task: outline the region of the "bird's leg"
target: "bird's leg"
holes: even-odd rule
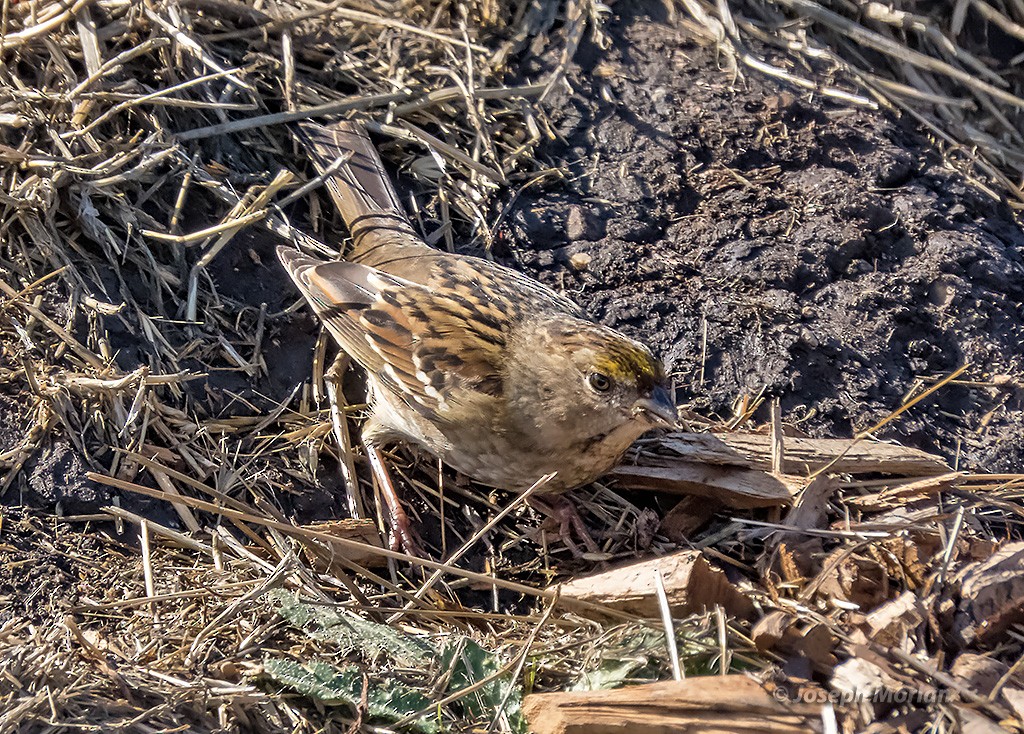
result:
[[[600,548],[591,536],[574,504],[564,496],[555,496],[550,498],[546,497],[543,499],[532,497],[527,500],[529,504],[546,516],[558,522],[559,528],[559,537],[572,554],[579,559],[583,554],[572,538],[573,534],[582,541],[588,553],[600,553]]]
[[[389,542],[392,550],[400,550],[410,555],[424,557],[418,539],[407,514],[402,506],[388,470],[381,454],[371,437],[367,438],[364,431],[363,443],[372,471],[388,509],[390,532]]]

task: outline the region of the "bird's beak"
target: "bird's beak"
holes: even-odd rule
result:
[[[634,405],[634,415],[645,418],[654,426],[658,427],[675,428],[678,424],[678,416],[676,407],[669,390],[662,386],[656,386],[649,396],[637,400]]]

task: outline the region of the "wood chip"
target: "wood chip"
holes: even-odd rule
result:
[[[866,610],[872,609],[889,597],[889,578],[886,568],[875,560],[850,552],[845,548],[838,548],[823,563],[821,572],[809,588],[814,588],[822,597]]]
[[[785,612],[776,611],[770,613],[756,623],[751,633],[751,638],[760,651],[774,651],[784,655],[789,659],[799,658],[806,659],[818,673],[830,674],[837,661],[835,654],[837,641],[826,625],[822,624],[805,622]]]
[[[799,495],[794,505],[785,516],[783,524],[789,527],[803,530],[824,528],[827,524],[827,513],[829,500],[838,488],[838,483],[833,477],[822,475],[810,481]],[[773,542],[778,543],[787,541],[792,542],[806,539],[805,535],[795,530],[775,534]]]
[[[978,712],[963,706],[953,706],[956,715],[956,719],[958,726],[957,731],[961,734],[1005,734],[1007,730],[1003,728],[991,719]]]
[[[869,638],[885,646],[906,648],[910,632],[922,624],[926,617],[926,612],[919,598],[914,593],[907,591],[891,601],[885,603],[868,614],[865,621]]]
[[[720,502],[710,499],[691,495],[683,497],[665,514],[660,523],[659,532],[670,540],[677,543],[686,543],[690,536],[706,524],[711,518],[722,506]]]
[[[619,466],[610,474],[626,488],[686,494],[712,498],[730,507],[742,509],[790,504],[799,482],[796,478],[790,486],[780,478],[762,471],[704,464],[685,461],[674,461],[665,466]]]
[[[971,652],[965,652],[956,657],[950,669],[950,674],[956,679],[980,695],[989,696],[1001,682],[1009,673],[1008,683],[1017,689],[1024,688],[1024,674],[1010,674],[1010,666],[994,657]]]
[[[1011,625],[1024,621],[1024,543],[1019,542],[1006,545],[987,560],[967,566],[958,576],[960,587],[960,604],[956,619],[956,631],[963,645],[979,642],[983,643],[996,639]]]
[[[305,526],[311,530],[337,537],[355,541],[376,547],[384,547],[376,525],[373,520],[344,518],[315,523]],[[307,556],[321,571],[328,571],[334,563],[333,554],[329,548],[327,553],[316,553],[311,545],[304,545],[303,548]],[[378,554],[368,552],[364,556],[346,555],[346,560],[369,568],[386,566],[386,559]]]
[[[903,688],[902,682],[890,676],[884,668],[867,659],[851,658],[836,666],[830,684],[832,689],[842,693],[854,700],[870,701],[872,697],[882,691],[895,691]]]
[[[938,457],[919,450],[894,444],[861,441],[853,445],[850,439],[826,439],[786,437],[782,467],[784,474],[807,476],[835,461],[830,472],[855,474],[878,473],[912,476],[923,476],[949,473],[949,467]],[[716,433],[676,433],[667,435],[658,442],[659,449],[688,461],[742,467],[770,472],[772,468],[772,436],[759,433],[737,431]],[[659,456],[650,463],[656,463],[664,457]]]
[[[523,708],[533,734],[668,734],[675,732],[710,734],[791,734],[822,731],[819,707],[813,704],[781,702],[750,678],[740,675],[690,678],[680,681],[662,682],[603,691],[580,691],[527,695]]]
[[[562,602],[570,606],[575,602],[584,602],[646,617],[657,617],[659,613],[655,574],[661,575],[672,612],[681,616],[720,606],[730,615],[741,618],[750,618],[754,610],[752,601],[730,584],[723,572],[712,567],[700,552],[687,550],[663,557],[635,563],[609,571],[576,579],[563,585],[560,590]]]
[[[963,475],[957,472],[952,472],[913,481],[899,483],[894,486],[885,488],[879,492],[848,499],[848,504],[861,509],[874,511],[890,509],[904,506],[910,503],[929,499],[940,492],[949,491]]]
[[[1024,721],[1024,690],[1017,688],[1010,688],[1008,687],[1003,689],[1002,693],[1003,697],[1009,704],[1019,721]]]

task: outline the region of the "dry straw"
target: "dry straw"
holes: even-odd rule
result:
[[[330,255],[339,247],[294,229],[281,203],[302,199],[314,232],[329,229],[333,219],[309,187],[286,127],[289,121],[341,114],[365,119],[417,191],[408,208],[439,247],[460,239],[488,249],[493,236],[492,194],[549,175],[532,157],[536,143],[553,135],[545,114],[587,32],[599,38],[599,5],[588,0],[361,3],[279,0],[251,5],[231,0],[4,1],[0,21],[0,373],[7,421],[20,435],[0,457],[0,491],[10,505],[24,486],[24,466],[55,444],[67,443],[75,460],[67,478],[124,489],[125,505],[57,521],[6,509],[0,516],[0,553],[6,561],[0,588],[0,734],[35,731],[384,731],[387,720],[420,729],[518,731],[518,687],[549,689],[670,676],[669,646],[689,673],[765,669],[776,660],[718,612],[661,622],[562,609],[547,583],[573,566],[551,555],[528,510],[441,476],[428,462],[395,465],[416,507],[445,519],[436,557],[462,560],[428,564],[429,579],[391,553],[391,567],[381,568],[374,520],[297,525],[294,499],[329,481],[351,487],[356,512],[373,495],[348,433],[352,407],[326,374],[326,341],[310,347],[313,383],[270,387],[268,361],[296,302],[269,260],[261,263],[278,308],[241,298],[211,274],[231,256],[259,260],[258,243],[291,239]],[[951,155],[965,156],[998,187],[1019,199],[1019,77],[960,39],[965,17],[978,14],[1010,36],[1020,38],[1020,4],[952,3],[951,24],[869,3],[858,17],[804,0],[767,4],[684,1],[701,29],[743,64],[847,103],[899,106],[931,126]],[[829,507],[847,521],[824,535],[858,553],[923,530],[938,532],[954,507],[965,517],[956,540],[994,535],[990,527],[1017,513],[1020,476],[859,479],[843,472]],[[799,620],[838,630],[838,617],[805,605],[802,582],[762,572],[773,553],[769,530],[814,534],[800,525],[762,521],[754,532],[741,523],[714,524],[693,541],[707,556],[736,571],[746,594]],[[676,546],[652,530],[651,513],[599,485],[579,498],[602,532],[600,560],[663,553]],[[850,507],[880,507],[902,491],[929,498],[956,487],[949,504],[927,503],[909,518],[850,519]],[[408,694],[403,706],[385,710],[372,691],[390,683]],[[744,398],[729,429],[747,425],[758,401]],[[517,79],[514,70],[528,58],[546,71],[537,79]],[[752,49],[764,43],[793,61],[787,69]],[[781,419],[775,424],[777,470],[787,457]],[[345,682],[353,684],[351,705],[330,705]],[[942,569],[944,579],[959,561],[952,539]],[[914,659],[921,680],[935,680],[934,668]],[[664,628],[675,628],[677,646],[665,645]],[[319,514],[345,515],[340,501]]]

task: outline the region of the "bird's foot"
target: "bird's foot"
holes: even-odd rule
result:
[[[558,537],[576,558],[581,558],[587,553],[600,554],[600,548],[589,532],[576,507],[570,500],[561,496],[555,496],[542,499],[533,498],[528,500],[529,504],[556,523],[558,527]],[[586,547],[584,552],[573,538],[574,535]]]
[[[364,447],[372,469],[387,507],[389,531],[389,545],[392,550],[403,552],[408,555],[422,558],[426,557],[418,537],[406,512],[405,512],[379,449],[371,442],[364,439]]]
[[[400,504],[396,500],[394,504],[388,501],[389,519],[389,545],[392,550],[421,558],[426,558],[418,535],[412,526],[410,519]]]

